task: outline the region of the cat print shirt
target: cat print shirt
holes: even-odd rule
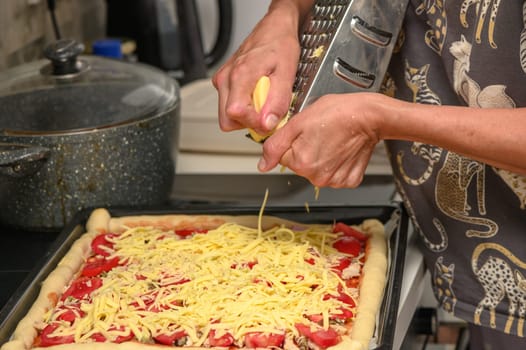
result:
[[[526,297],[526,177],[493,167],[434,146],[417,142],[385,141],[396,182],[421,240],[426,261],[432,275],[434,293],[442,307],[463,320],[522,337],[525,337]],[[411,0],[390,67],[382,88],[382,93],[417,103],[444,105],[465,105],[480,108],[507,108],[526,107],[526,0]]]

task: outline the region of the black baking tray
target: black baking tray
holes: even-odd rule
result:
[[[389,263],[388,281],[380,311],[378,315],[377,329],[375,334],[376,344],[372,349],[381,350],[392,349],[394,338],[403,274],[407,237],[408,219],[402,205],[396,203],[387,205],[355,206],[311,206],[307,211],[305,207],[271,207],[265,208],[264,214],[304,223],[331,223],[335,221],[340,221],[350,224],[358,224],[368,218],[376,218],[385,224],[389,242]],[[74,241],[85,232],[85,224],[92,210],[84,210],[76,215],[64,228],[53,243],[6,304],[0,311],[0,346],[9,340],[17,324],[26,314],[38,295],[41,283],[56,266],[63,256],[67,253]],[[147,209],[121,208],[109,208],[112,217],[139,215],[188,214],[195,215],[203,214],[230,215],[259,215],[260,207],[232,206],[226,207],[207,205],[198,205],[190,207],[176,207]]]

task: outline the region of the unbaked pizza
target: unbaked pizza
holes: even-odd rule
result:
[[[86,230],[43,283],[40,294],[28,313],[19,323],[10,341],[2,346],[1,350],[42,348],[57,349],[161,349],[165,346],[187,348],[267,348],[297,350],[342,349],[367,349],[373,336],[386,280],[387,256],[383,223],[371,218],[358,225],[349,225],[342,222],[327,224],[303,224],[265,215],[244,216],[182,215],[111,217],[106,209],[96,209],[87,221]]]

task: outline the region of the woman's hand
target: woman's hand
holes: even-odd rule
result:
[[[213,83],[218,91],[219,99],[219,126],[224,131],[228,131],[245,128],[251,128],[261,134],[266,134],[273,129],[286,114],[290,104],[293,84],[300,50],[298,38],[298,30],[301,17],[305,14],[306,2],[274,1],[269,8],[268,12],[257,25],[235,53],[218,71],[213,78]],[[259,78],[264,75],[269,76],[271,88],[264,106],[259,115],[254,109],[252,102],[252,93]]]
[[[258,165],[260,171],[269,171],[280,163],[299,175],[308,179],[313,185],[321,187],[327,186],[337,188],[349,187],[354,188],[360,184],[373,151],[380,138],[378,126],[386,110],[383,106],[392,100],[382,95],[373,93],[355,93],[353,94],[325,95],[296,115],[282,128],[278,130],[266,140],[263,146],[263,156]]]

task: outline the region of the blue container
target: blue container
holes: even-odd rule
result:
[[[104,39],[95,41],[92,45],[92,53],[95,55],[113,58],[120,59],[123,57],[121,46],[121,41],[116,39]]]

